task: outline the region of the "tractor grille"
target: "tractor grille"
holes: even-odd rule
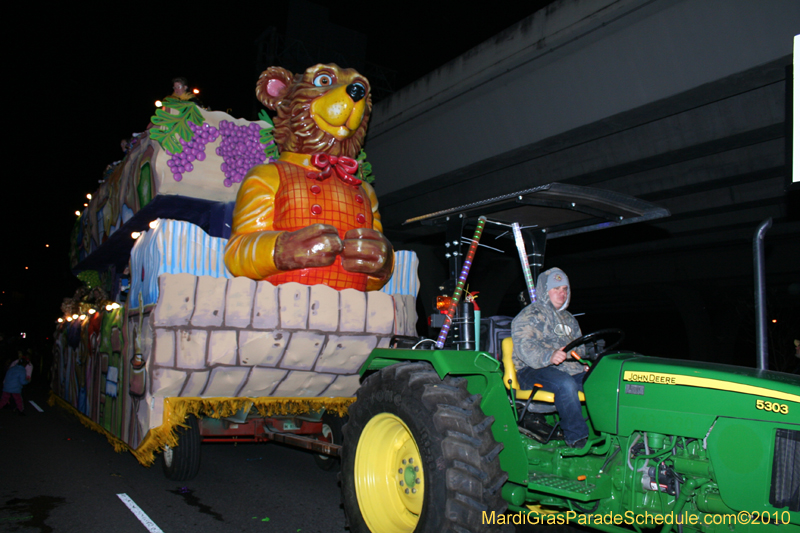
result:
[[[800,511],[800,431],[783,429],[778,429],[776,433],[769,504],[777,508],[783,508],[788,506],[790,511],[796,512]]]

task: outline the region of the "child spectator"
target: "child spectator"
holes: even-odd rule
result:
[[[22,387],[30,382],[30,378],[26,371],[26,367],[30,366],[30,362],[24,356],[20,356],[17,362],[10,367],[7,372],[3,384],[3,392],[0,398],[0,409],[4,408],[6,404],[10,402],[10,397],[13,397],[16,403],[19,414],[24,416],[24,405],[22,395]]]

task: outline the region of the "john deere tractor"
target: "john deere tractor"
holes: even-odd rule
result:
[[[595,348],[581,400],[591,435],[583,449],[568,448],[560,433],[552,393],[539,388],[529,391],[519,390],[510,357],[511,339],[503,341],[502,357],[466,344],[448,350],[441,338],[415,342],[410,348],[375,349],[362,368],[363,382],[343,430],[342,485],[344,505],[351,531],[376,533],[497,531],[517,524],[584,525],[612,533],[658,528],[662,531],[742,532],[760,530],[800,533],[800,379],[795,375],[733,366],[656,358],[614,349],[620,331],[602,331],[583,336],[566,349],[585,343]],[[417,219],[409,223],[442,224],[457,232],[465,227],[491,225],[507,229],[517,243],[531,299],[535,297],[532,284],[548,238],[665,216],[667,211],[629,197],[603,191],[551,184]],[[548,435],[534,434],[525,428],[525,419],[542,416],[553,429]]]

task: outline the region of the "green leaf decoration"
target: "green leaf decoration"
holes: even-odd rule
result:
[[[259,113],[258,118],[268,124],[267,128],[264,129],[268,130],[272,130],[274,128],[274,124],[266,111],[267,110],[262,109]]]
[[[152,200],[152,173],[149,159],[141,165],[138,178],[139,178],[137,190],[140,208],[145,206]]]
[[[203,118],[198,108],[193,102],[183,101],[167,97],[163,103],[163,107],[177,110],[178,114],[173,114],[163,109],[157,109],[151,121],[156,127],[151,130],[150,135],[152,139],[158,142],[162,148],[172,153],[181,153],[183,149],[179,139],[189,141],[194,137],[189,125],[190,121],[199,126],[203,124]]]
[[[365,151],[362,149],[357,157],[357,161],[359,164],[358,177],[364,181],[371,184],[375,181],[375,177],[372,173],[372,166],[366,159],[367,155]]]
[[[277,145],[273,143],[274,144],[268,145],[265,147],[264,152],[267,157],[267,158],[271,158],[278,159],[280,155],[279,152]]]
[[[89,289],[92,289],[101,285],[100,277],[97,271],[91,270],[87,270],[79,273],[77,276],[79,280],[86,284]]]
[[[268,127],[261,129],[259,142],[264,145],[264,152],[267,158],[273,158],[277,159],[279,156],[279,150],[272,133],[274,126],[271,119],[264,109],[262,109],[259,114],[259,120],[267,122]]]

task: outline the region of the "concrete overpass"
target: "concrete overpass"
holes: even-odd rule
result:
[[[754,364],[752,237],[761,221],[772,216],[774,225],[767,235],[767,267],[771,317],[780,320],[770,329],[778,359],[800,333],[800,224],[797,195],[787,194],[787,73],[791,73],[793,35],[800,33],[800,2],[789,0],[601,0],[593,1],[559,0],[374,106],[366,149],[378,179],[376,186],[388,234],[399,247],[416,249],[423,261],[421,302],[428,306],[447,270],[442,236],[424,238],[408,233],[400,224],[407,218],[550,182],[584,185],[630,194],[670,209],[670,219],[549,242],[545,266],[563,266],[575,283],[574,311],[585,311],[584,330],[622,324],[631,328],[633,347],[686,358],[716,360],[736,352],[744,364]],[[488,257],[482,269],[493,274],[472,280],[486,312],[516,313],[514,296],[522,287],[515,256]]]

